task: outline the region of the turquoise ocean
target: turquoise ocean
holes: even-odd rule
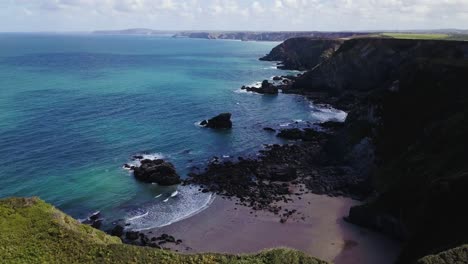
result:
[[[257,60],[279,43],[271,42],[250,42],[177,38],[166,36],[105,36],[89,34],[0,34],[0,197],[21,196],[38,196],[74,217],[82,220],[95,211],[101,211],[107,222],[123,219],[134,229],[144,229],[166,225],[190,216],[207,207],[213,198],[211,194],[200,193],[197,187],[180,186],[164,187],[136,182],[129,171],[123,169],[122,165],[130,162],[133,155],[144,154],[150,157],[161,157],[173,163],[184,178],[193,166],[202,166],[214,156],[228,158],[254,153],[262,148],[263,144],[284,143],[272,133],[263,131],[263,127],[286,127],[298,122],[320,122],[332,119],[343,119],[345,113],[315,106],[300,96],[290,95],[266,96],[244,92],[239,89],[242,85],[250,85],[275,76],[295,73],[276,69],[274,62],[264,62]],[[197,123],[222,112],[232,112],[234,127],[229,131],[215,131],[198,127]]]

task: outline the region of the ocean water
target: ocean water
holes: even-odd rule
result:
[[[256,152],[265,143],[282,143],[274,134],[261,130],[265,126],[284,127],[295,122],[321,122],[331,119],[343,119],[343,112],[318,107],[296,95],[264,96],[240,91],[239,87],[290,72],[278,71],[271,62],[262,62],[257,59],[279,43],[267,42],[218,41],[195,39],[175,39],[165,36],[102,36],[94,35],[0,34],[0,197],[19,196],[38,196],[76,218],[85,218],[95,211],[101,211],[108,222],[123,218],[136,230],[166,225],[189,216],[209,205],[213,197],[209,194],[199,193],[196,187],[163,187],[136,182],[130,172],[122,168],[123,164],[131,161],[132,154],[145,154],[163,158],[174,163],[184,178],[191,167],[203,164],[214,156],[224,157]],[[234,127],[231,131],[216,131],[200,128],[196,123],[222,112],[232,112]]]

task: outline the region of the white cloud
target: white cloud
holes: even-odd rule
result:
[[[34,0],[12,0],[0,2],[0,14],[4,21],[0,26],[0,30],[5,31],[34,29],[36,28],[56,30],[91,30],[97,28],[143,27],[175,29],[188,28],[192,29],[263,30],[347,30],[436,28],[453,27],[462,28],[468,25],[468,0],[275,0]],[[25,19],[20,19],[16,17],[26,15]]]

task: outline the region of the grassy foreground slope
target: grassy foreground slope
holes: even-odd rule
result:
[[[0,262],[5,263],[159,263],[278,263],[288,263],[321,264],[326,262],[315,259],[297,251],[286,249],[278,249],[265,251],[254,255],[234,255],[212,254],[182,255],[167,251],[122,244],[119,238],[109,236],[103,232],[82,224],[76,220],[56,209],[52,206],[37,198],[8,198],[0,201]]]

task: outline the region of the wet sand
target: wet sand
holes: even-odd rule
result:
[[[291,210],[295,209],[299,212],[294,214],[284,223],[280,223],[280,216],[264,211],[254,211],[248,207],[237,205],[236,201],[217,196],[210,207],[196,215],[165,227],[145,231],[148,237],[156,237],[165,233],[183,241],[180,245],[168,244],[163,245],[176,251],[183,253],[213,252],[220,253],[253,253],[266,249],[276,247],[285,247],[297,249],[321,259],[339,264],[393,263],[397,258],[400,248],[399,243],[369,230],[347,223],[343,219],[350,207],[359,203],[359,202],[346,198],[336,198],[308,193],[300,196],[293,197],[293,201],[286,204],[282,202],[277,204]]]

